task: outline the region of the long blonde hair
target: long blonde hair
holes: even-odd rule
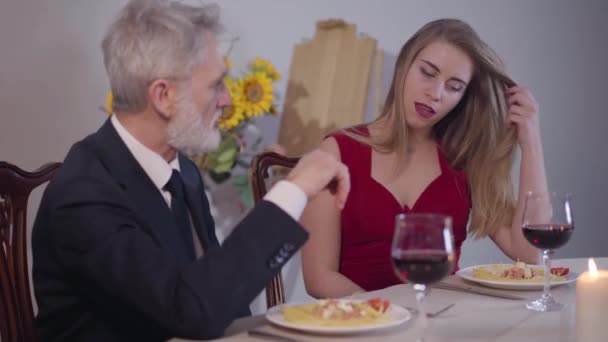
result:
[[[515,203],[515,198],[511,174],[514,157],[516,138],[516,131],[507,124],[507,99],[505,93],[506,88],[516,84],[507,76],[503,63],[497,55],[476,33],[467,23],[456,19],[440,19],[428,23],[415,33],[403,46],[397,59],[392,83],[380,115],[371,125],[382,122],[388,129],[387,134],[366,137],[355,133],[346,134],[368,144],[375,150],[382,153],[394,152],[399,156],[398,165],[403,166],[407,158],[407,126],[405,113],[404,92],[404,82],[406,75],[419,52],[434,41],[444,41],[461,49],[473,60],[475,67],[474,74],[463,97],[454,109],[432,128],[435,138],[441,139],[442,149],[453,168],[462,169],[466,172],[472,204],[472,213],[469,233],[478,238],[493,234],[499,227],[511,224]]]

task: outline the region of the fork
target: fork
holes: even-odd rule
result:
[[[431,313],[427,313],[426,315],[428,318],[432,318],[436,317],[445,312],[451,308],[456,304],[454,303],[452,303],[441,309],[437,311]],[[409,307],[407,307],[405,308],[413,312],[411,313],[418,314],[419,310],[415,308]]]

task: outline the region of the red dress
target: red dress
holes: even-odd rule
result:
[[[340,151],[342,162],[348,166],[351,180],[351,189],[344,209],[341,214],[341,247],[339,272],[367,291],[375,290],[402,283],[396,276],[392,267],[390,253],[394,227],[394,218],[399,213],[436,213],[452,216],[455,248],[455,270],[457,270],[461,246],[467,236],[466,227],[469,215],[470,206],[465,173],[461,170],[453,169],[439,147],[438,151],[441,173],[422,193],[412,208],[402,207],[392,193],[371,177],[371,147],[339,133],[332,135],[337,141]],[[366,127],[356,129],[359,134],[369,134]]]

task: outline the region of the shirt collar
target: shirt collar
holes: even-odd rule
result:
[[[172,174],[173,168],[180,172],[180,167],[177,155],[173,160],[169,163],[159,154],[151,150],[140,142],[122,125],[115,115],[112,115],[111,122],[118,134],[132,154],[148,176],[159,190],[162,190],[169,180]]]

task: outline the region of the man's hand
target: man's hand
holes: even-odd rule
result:
[[[321,150],[315,150],[303,156],[295,167],[287,176],[287,180],[293,183],[306,193],[310,201],[313,198],[320,192],[327,188],[334,179],[336,184],[335,189],[336,204],[339,209],[343,209],[350,189],[350,179],[347,167],[331,155]]]

